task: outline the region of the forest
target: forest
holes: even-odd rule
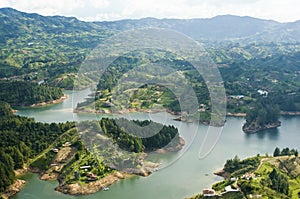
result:
[[[0,101],[0,143],[1,147],[0,152],[0,192],[2,192],[10,185],[14,182],[15,178],[14,170],[17,169],[23,168],[24,165],[29,163],[31,159],[38,155],[57,139],[62,133],[74,127],[74,122],[60,123],[51,123],[51,124],[36,122],[31,118],[22,117],[14,115],[10,106],[8,103]]]
[[[2,80],[0,83],[1,90],[0,91],[0,100],[8,103],[13,106],[28,106],[39,103],[44,102],[50,102],[54,100],[56,100],[62,97],[63,93],[61,89],[56,87],[52,87],[44,85],[38,85],[38,84],[27,81],[14,81]]]
[[[177,144],[179,143],[179,136],[178,129],[173,126],[165,126],[165,125],[146,120],[147,121],[136,121],[130,122],[124,118],[116,119],[103,118],[100,122],[101,129],[102,129],[105,136],[111,137],[115,140],[120,147],[126,150],[137,153],[145,151],[148,152],[162,148],[166,146],[171,143],[171,141]],[[152,128],[142,128],[149,125]]]
[[[267,126],[273,126],[275,127],[280,126],[279,116],[280,110],[279,105],[275,103],[272,99],[272,96],[271,96],[267,98],[266,97],[262,97],[258,98],[256,102],[254,103],[254,107],[251,109],[247,111],[246,119],[246,123],[243,126],[243,130],[246,132],[254,132],[263,129]]]

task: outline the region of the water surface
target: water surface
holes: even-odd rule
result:
[[[166,167],[154,173],[148,177],[140,177],[138,176],[117,182],[111,186],[109,191],[101,191],[91,195],[83,196],[69,196],[53,191],[58,182],[40,181],[37,174],[29,174],[25,176],[28,181],[23,190],[14,197],[14,199],[37,198],[50,199],[54,198],[63,199],[68,198],[97,199],[101,198],[106,199],[115,199],[119,198],[128,199],[181,199],[201,192],[203,188],[209,187],[214,183],[222,179],[213,175],[213,172],[221,169],[226,160],[237,155],[241,158],[252,156],[259,154],[272,154],[276,147],[286,147],[299,149],[300,138],[299,134],[300,124],[300,117],[281,117],[282,126],[277,129],[268,130],[255,134],[244,134],[241,129],[244,122],[244,118],[239,118],[229,117],[223,129],[222,134],[216,145],[210,153],[203,159],[198,158],[199,149],[208,127],[204,125],[195,123],[185,123],[173,120],[174,116],[164,113],[130,113],[119,117],[125,117],[129,119],[150,119],[156,122],[173,125],[179,128],[180,135],[186,140],[186,147],[182,151],[177,154],[151,155],[150,159],[162,161]],[[90,114],[72,114],[72,105],[81,101],[90,92],[86,89],[85,91],[75,92],[75,98],[70,97],[69,99],[60,104],[45,107],[22,109],[17,114],[30,117],[34,117],[37,121],[48,122],[63,122],[72,120],[76,120],[98,119],[105,116]],[[72,96],[72,91],[66,91],[66,94]],[[196,137],[194,140],[194,132],[196,132]],[[178,161],[172,162],[175,158]]]

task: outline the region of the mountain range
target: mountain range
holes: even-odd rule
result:
[[[202,40],[220,41],[229,40],[252,41],[294,42],[300,39],[300,20],[298,21],[286,23],[281,23],[271,20],[266,20],[245,16],[243,17],[231,15],[224,15],[211,18],[202,19],[198,18],[194,19],[166,19],[146,18],[134,20],[129,19],[116,21],[92,22],[84,22],[79,20],[74,17],[52,16],[42,16],[38,14],[32,14],[21,12],[11,8],[0,8],[0,33],[2,42],[8,38],[14,38],[22,34],[39,32],[44,31],[47,33],[54,33],[58,34],[63,33],[76,33],[81,32],[98,33],[114,31],[122,31],[137,28],[155,27],[172,29],[183,33],[195,39]]]

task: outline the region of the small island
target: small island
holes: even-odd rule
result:
[[[281,122],[277,119],[279,119],[280,110],[278,106],[278,105],[272,103],[272,101],[268,98],[259,98],[252,109],[249,110],[246,116],[246,122],[243,126],[242,128],[245,133],[254,133],[267,129],[277,128],[277,127],[281,126]]]
[[[259,155],[242,160],[241,160],[236,156],[232,159],[227,160],[223,169],[214,173],[216,175],[222,176],[224,180],[215,184],[210,188],[203,189],[202,193],[188,199],[217,198],[239,199],[244,198],[272,198],[277,199],[282,198],[286,199],[295,198],[295,199],[300,197],[300,191],[299,189],[300,185],[299,181],[300,177],[300,159],[298,156],[298,151],[294,149],[285,148],[281,150],[276,147],[272,157]]]

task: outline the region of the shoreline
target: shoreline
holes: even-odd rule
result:
[[[11,185],[10,185],[8,189],[2,193],[1,194],[0,196],[4,199],[8,199],[15,195],[16,194],[21,191],[22,187],[26,184],[26,181],[24,180],[18,179]]]
[[[19,179],[19,177],[28,173],[39,173],[39,179],[46,181],[53,180],[57,180],[60,184],[53,190],[60,192],[64,194],[76,196],[81,195],[86,195],[93,194],[106,188],[118,181],[126,179],[135,176],[139,176],[146,177],[150,175],[159,168],[160,164],[152,162],[145,161],[142,168],[138,169],[132,168],[128,168],[121,171],[114,171],[110,173],[104,177],[95,181],[82,184],[79,182],[72,184],[62,184],[59,180],[59,174],[52,178],[42,178],[46,171],[42,171],[36,168],[26,167],[21,169],[15,170],[15,175],[17,178],[15,182],[4,192],[0,195],[5,199],[8,199],[16,194],[21,191],[22,187],[26,184],[26,180]],[[175,146],[171,146],[164,149],[160,151],[160,149],[154,152],[160,154],[171,152],[176,152],[182,149],[185,144],[184,138],[179,137],[179,143]],[[144,159],[147,155],[145,152]]]
[[[58,99],[47,102],[42,102],[30,105],[29,107],[33,107],[31,108],[38,107],[43,107],[49,105],[58,104],[62,102],[67,99],[68,99],[68,95],[66,94],[63,95],[63,96]]]
[[[180,121],[190,123],[196,122],[200,122],[202,124],[214,126],[219,127],[225,126],[224,125],[226,121],[217,122],[215,121],[209,121],[197,119],[190,119],[182,118],[181,114],[176,112],[171,111],[167,109],[162,108],[160,109],[136,109],[132,108],[130,109],[126,109],[118,111],[113,112],[113,111],[105,109],[105,110],[98,111],[100,110],[93,110],[79,109],[75,109],[74,108],[73,113],[85,113],[104,114],[115,114],[122,115],[130,113],[159,113],[166,112],[172,115],[173,116],[178,116],[172,120],[176,121]]]
[[[23,187],[26,183],[26,181],[21,179],[19,179],[19,177],[24,175],[28,173],[40,173],[40,170],[39,170],[32,168],[25,167],[21,169],[14,170],[16,178],[17,178],[15,182],[11,185],[9,187],[7,190],[0,194],[4,199],[8,199],[15,195],[19,192],[20,192]]]
[[[278,122],[264,125],[262,126],[247,126],[244,124],[242,128],[242,130],[245,132],[243,133],[249,134],[253,134],[263,130],[272,129],[276,128],[281,126],[281,122],[279,120]]]
[[[93,194],[107,187],[120,180],[122,180],[133,176],[133,174],[129,174],[122,172],[116,171],[116,172],[109,174],[103,178],[93,182],[89,182],[89,183],[83,185],[78,183],[70,184],[66,185],[68,184],[59,185],[59,186],[55,188],[55,190],[64,194],[77,196],[80,195],[84,195]]]

